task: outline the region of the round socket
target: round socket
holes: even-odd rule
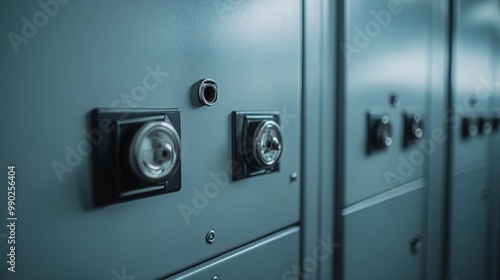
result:
[[[200,82],[200,84],[198,90],[198,99],[201,105],[204,106],[211,106],[215,104],[218,99],[218,88],[217,84],[214,80],[210,79],[205,79]]]
[[[279,160],[281,156],[283,143],[282,140],[282,135],[280,127],[275,121],[270,120],[266,120],[259,123],[255,129],[251,138],[252,155],[250,156],[254,159],[257,166],[267,168],[272,166],[276,164]]]
[[[167,179],[173,175],[179,166],[180,160],[180,138],[175,128],[170,123],[163,121],[154,121],[143,124],[137,131],[132,139],[129,149],[129,164],[134,174],[142,181],[148,182],[155,181],[162,181]]]

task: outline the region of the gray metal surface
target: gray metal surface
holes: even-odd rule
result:
[[[324,0],[316,0],[312,1],[304,1],[304,44],[303,125],[303,155],[301,179],[303,183],[302,196],[302,217],[301,240],[302,256],[300,265],[304,268],[304,261],[308,258],[313,257],[318,247],[318,240],[329,240],[334,238],[333,230],[335,177],[335,140],[334,133],[336,126],[335,110],[336,102],[335,86],[336,82],[336,55],[334,51],[336,46],[336,33],[332,31],[337,27],[336,6],[336,1]],[[328,257],[321,261],[317,261],[317,268],[312,270],[311,264],[306,262],[307,268],[303,274],[304,279],[312,280],[317,279],[333,279],[333,261],[334,257],[333,252]]]
[[[265,238],[256,242],[245,246],[233,252],[228,253],[192,268],[175,276],[170,277],[164,280],[203,280],[218,279],[222,280],[227,279],[250,280],[259,279],[299,279],[292,273],[293,267],[298,267],[299,257],[299,227],[294,227]]]
[[[421,279],[422,275],[421,267],[423,258],[420,249],[414,252],[410,249],[410,238],[415,235],[421,235],[421,242],[425,243],[425,234],[423,235],[423,206],[425,180],[418,180],[349,207],[343,210],[344,222],[344,242],[341,246],[344,258],[342,279],[350,280],[365,279],[392,279],[396,280],[405,279]]]
[[[436,143],[434,152],[429,157],[427,173],[429,186],[426,190],[426,200],[427,236],[424,248],[425,266],[426,264],[424,279],[433,280],[443,280],[445,259],[446,254],[445,249],[446,240],[445,236],[446,228],[446,184],[447,174],[446,170],[447,163],[446,152],[449,143],[447,133],[447,123],[443,113],[447,105],[447,99],[449,95],[449,51],[450,45],[449,34],[450,22],[449,1],[432,1],[433,21],[432,36],[432,47],[431,90],[432,94],[428,100],[427,107],[429,111],[428,131],[442,131],[444,135],[442,143]]]
[[[498,16],[497,1],[483,0],[461,0],[453,2],[453,30],[451,76],[451,98],[450,111],[445,115],[451,127],[450,171],[449,202],[449,215],[448,244],[446,276],[450,279],[495,279],[491,267],[497,267],[496,258],[491,256],[491,249],[495,247],[499,235],[495,235],[498,212],[492,212],[492,199],[496,199],[496,189],[492,189],[498,177],[498,172],[493,164],[494,147],[491,142],[495,135],[480,135],[466,139],[461,138],[461,116],[478,117],[482,115],[489,116],[493,115],[497,79],[495,75],[495,57],[493,25]]]
[[[347,0],[342,13],[345,13],[344,41],[340,45],[342,58],[344,62],[343,90],[345,95],[343,103],[345,143],[341,150],[344,154],[345,167],[344,174],[344,206],[348,206],[382,192],[424,176],[424,166],[427,159],[426,153],[415,145],[404,149],[403,144],[404,133],[403,124],[403,116],[405,112],[419,113],[423,116],[424,126],[428,121],[425,106],[430,81],[428,73],[430,66],[430,1],[395,1],[379,0],[375,1]],[[366,155],[367,136],[366,113],[387,114],[392,125],[392,145],[385,150]],[[399,95],[401,104],[397,107],[391,107],[389,100],[391,92]],[[424,128],[424,138],[431,139],[431,132]]]
[[[426,242],[425,224],[428,166],[428,159],[438,150],[442,157],[444,128],[436,133],[433,129],[439,126],[431,117],[431,110],[441,110],[429,108],[431,83],[431,41],[432,37],[431,28],[433,7],[431,1],[375,1],[347,0],[342,2],[340,15],[344,24],[341,30],[340,55],[343,73],[340,74],[339,129],[342,139],[338,145],[340,169],[338,207],[344,209],[338,219],[342,228],[338,230],[341,250],[336,261],[338,279],[420,279],[424,277]],[[367,114],[388,115],[392,129],[392,145],[385,149],[367,153],[367,142],[370,138],[367,129]],[[405,113],[421,114],[424,126],[423,140],[408,147],[404,146],[405,133],[403,117]],[[409,245],[412,236],[419,236],[423,239],[417,252],[412,252]],[[391,102],[391,96],[399,96],[399,102]],[[433,177],[433,184],[440,183]]]
[[[318,206],[321,193],[320,172],[320,161],[316,155],[321,155],[319,145],[319,134],[322,132],[320,111],[316,109],[320,106],[322,94],[321,89],[321,68],[320,68],[322,57],[320,39],[322,35],[319,31],[321,28],[321,17],[317,15],[321,14],[321,1],[304,1],[303,6],[304,21],[303,42],[304,46],[303,55],[308,58],[304,60],[303,69],[303,100],[302,104],[303,116],[303,124],[302,137],[304,150],[302,152],[302,167],[303,173],[300,178],[303,186],[308,186],[302,189],[301,205],[302,203],[301,214],[303,221],[303,229],[301,237],[301,252],[304,256],[313,254],[315,247],[315,241],[319,234],[319,229],[321,225],[321,221],[318,213]],[[311,272],[308,276],[312,279],[318,279],[318,270]]]
[[[495,62],[493,54],[493,36],[491,23],[494,18],[494,1],[488,0],[462,0],[454,2],[454,15],[452,61],[451,73],[452,77],[451,87],[452,93],[451,113],[445,114],[452,128],[452,135],[453,139],[451,152],[452,158],[452,169],[468,169],[481,165],[491,160],[489,141],[492,137],[484,136],[479,136],[464,140],[461,136],[461,122],[460,117],[465,116],[477,117],[483,115],[492,115],[492,100],[494,93],[496,80],[493,76]],[[472,103],[475,98],[476,106]]]
[[[290,181],[291,172],[300,172],[301,28],[301,2],[297,0],[225,1],[122,1],[67,1],[33,34],[15,48],[6,37],[0,42],[2,84],[1,131],[8,132],[1,137],[0,165],[16,164],[18,189],[18,271],[8,279],[110,279],[123,271],[142,280],[164,277],[228,251],[299,221],[300,183]],[[92,177],[90,156],[75,155],[87,139],[82,132],[89,129],[89,111],[105,107],[179,108],[181,112],[182,140],[182,189],[178,192],[96,209],[91,206]],[[231,161],[230,113],[235,110],[276,110],[281,112],[284,144],[280,172],[229,183],[228,165]],[[0,10],[0,34],[13,32],[23,37],[23,16],[33,22],[33,15],[43,10],[36,1],[2,2]],[[191,105],[190,94],[193,85],[202,78],[213,78],[219,86],[219,98],[213,106],[198,108]],[[208,245],[204,235],[210,228],[216,231],[215,243]],[[53,169],[54,161],[67,167],[66,172],[58,177]],[[143,85],[144,80],[153,85],[145,96],[135,88]],[[5,264],[6,256],[2,240],[0,263]],[[6,269],[0,269],[0,278],[6,279]],[[0,220],[5,221],[6,212],[1,210]]]
[[[493,229],[491,233],[492,235],[492,246],[493,250],[491,250],[490,258],[493,264],[497,264],[500,263],[500,177],[496,171],[500,169],[500,143],[500,133],[497,133],[492,139],[493,153],[493,172],[490,172],[495,179],[492,182],[492,199],[493,197],[492,206],[492,221]],[[495,26],[494,32],[496,40],[493,50],[493,54],[496,58],[495,74],[493,76],[498,78],[497,82],[500,82],[500,7],[500,1],[497,1],[497,6],[496,15],[497,20]],[[496,265],[492,265],[490,271],[492,278],[500,279],[500,266]],[[500,87],[496,87],[496,107],[497,112],[500,112]]]
[[[487,232],[489,224],[487,218],[487,211],[491,206],[490,197],[486,197],[486,192],[489,191],[488,177],[489,165],[472,171],[460,173],[455,175],[452,180],[453,192],[451,203],[452,210],[450,216],[450,234],[449,269],[448,274],[451,279],[494,279],[492,278],[487,278],[488,253],[492,248],[487,238],[488,236]]]

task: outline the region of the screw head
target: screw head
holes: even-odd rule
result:
[[[212,277],[212,280],[220,280],[219,276],[217,275],[216,275]]]
[[[290,178],[291,182],[296,182],[298,178],[298,174],[296,172],[292,172],[294,173],[291,173]]]
[[[206,234],[206,241],[208,244],[212,244],[215,240],[215,231],[213,230],[209,230]]]

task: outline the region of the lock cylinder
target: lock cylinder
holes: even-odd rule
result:
[[[469,138],[478,134],[479,130],[477,122],[477,120],[471,117],[462,117],[462,136],[464,139]]]
[[[488,135],[489,134],[493,131],[493,125],[491,122],[491,120],[483,116],[480,116],[478,120],[478,129],[480,134]]]
[[[277,162],[281,156],[282,148],[282,137],[281,130],[279,126],[276,122],[271,120],[267,120],[259,123],[256,127],[250,140],[250,144],[252,151],[252,155],[249,159],[250,163],[264,168],[272,166]]]
[[[239,180],[254,176],[267,174],[280,171],[280,159],[283,153],[283,137],[280,123],[279,112],[268,112],[256,111],[246,112],[232,112],[232,156],[234,164],[232,172],[232,176],[233,180]]]
[[[389,117],[387,116],[383,116],[380,120],[380,122],[375,123],[375,134],[374,143],[377,148],[383,148],[388,147],[392,144],[391,131],[391,127],[389,123]]]
[[[93,129],[97,129],[101,123],[111,121],[114,127],[114,132],[103,134],[102,143],[95,148],[93,157],[94,181],[94,202],[95,206],[101,206],[178,191],[181,189],[181,138],[180,113],[178,109],[95,109],[92,114],[92,121]]]
[[[180,156],[180,138],[174,127],[169,123],[165,121],[153,121],[145,124],[140,127],[135,134],[129,146],[129,155],[128,159],[130,167],[134,174],[139,180],[147,182],[156,181],[162,181],[166,180],[174,174],[178,167]]]
[[[392,128],[389,117],[388,115],[376,115],[368,114],[368,138],[367,149],[368,153],[375,152],[373,151],[383,150],[391,146],[393,141],[392,136]]]
[[[405,140],[404,144],[406,148],[407,147],[419,140],[422,139],[424,133],[423,129],[423,125],[421,115],[417,113],[413,114],[406,114],[404,115],[405,135]]]

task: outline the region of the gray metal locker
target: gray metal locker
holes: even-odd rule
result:
[[[6,121],[0,125],[0,131],[11,131],[2,140],[1,165],[16,164],[18,173],[19,222],[17,238],[19,244],[17,248],[19,271],[8,279],[48,278],[53,279],[110,279],[123,270],[139,279],[156,279],[174,274],[299,222],[300,184],[290,175],[300,172],[301,28],[301,0],[225,1],[58,1],[50,7],[52,16],[36,1],[6,2],[1,4],[1,33],[26,37],[27,43],[12,42],[5,38],[0,44],[3,97],[1,115]],[[179,191],[102,207],[93,207],[91,142],[101,138],[90,126],[92,109],[113,107],[131,111],[137,108],[178,109],[180,113],[181,165],[181,186]],[[270,111],[279,113],[284,144],[278,171],[237,181],[231,181],[231,115],[233,111]],[[194,106],[190,99],[194,85],[203,78],[211,78],[218,84],[219,96],[214,106]],[[206,233],[215,230],[215,242],[207,244]],[[0,262],[6,264],[6,254],[2,242]],[[298,244],[289,247],[291,256],[296,254]],[[0,278],[6,279],[8,270],[0,269]],[[5,221],[7,213],[1,210],[0,219]]]
[[[405,114],[413,116],[418,113],[423,124],[423,133],[419,139],[430,139],[424,141],[432,141],[430,131],[425,131],[426,113],[425,106],[428,95],[430,53],[429,48],[430,32],[429,17],[429,3],[425,1],[370,1],[353,0],[345,1],[343,13],[345,13],[344,40],[340,45],[344,71],[342,78],[343,102],[340,109],[344,111],[345,119],[342,125],[345,136],[344,158],[346,167],[345,174],[344,207],[353,204],[423,176],[426,158],[431,151],[414,143],[405,146]],[[389,142],[383,144],[387,147],[377,150],[370,150],[370,136],[368,119],[379,118],[386,116],[391,129]]]
[[[431,19],[433,8],[431,1],[373,1],[347,0],[342,2],[341,15],[344,23],[340,53],[342,62],[340,78],[339,125],[342,139],[339,145],[341,169],[338,202],[343,214],[338,216],[338,242],[344,246],[337,257],[337,279],[421,279],[425,252],[425,215],[428,159],[445,140],[444,131],[432,131],[427,106],[430,99],[431,71]],[[412,252],[410,242],[419,248]]]
[[[297,270],[299,259],[299,237],[300,231],[298,227],[294,227],[275,234],[245,246],[239,249],[221,256],[169,278],[165,279],[191,280],[201,280],[210,279],[214,280],[233,279],[249,280],[256,279],[299,279]]]
[[[423,235],[424,223],[422,208],[424,197],[425,180],[421,179],[399,187],[392,192],[379,195],[344,209],[342,214],[345,218],[343,234],[344,242],[342,248],[344,257],[343,262],[343,279],[353,280],[358,279],[422,279],[422,244],[425,238]]]
[[[491,142],[498,129],[495,124],[494,106],[496,91],[495,84],[497,79],[493,76],[495,72],[494,29],[493,23],[497,16],[497,1],[482,0],[478,1],[461,0],[452,2],[453,19],[451,75],[451,98],[450,109],[445,115],[450,127],[451,142],[450,155],[450,179],[448,203],[448,244],[447,277],[451,279],[494,279],[491,267],[497,266],[491,256],[492,245],[497,237],[492,236],[495,227],[493,222],[498,213],[492,212],[493,208],[492,200],[498,190],[492,189],[498,176],[493,164],[494,149]]]
[[[486,271],[488,260],[488,251],[494,249],[489,246],[487,229],[488,231],[487,211],[490,207],[490,201],[488,178],[488,168],[478,168],[471,171],[454,174],[452,183],[453,187],[453,200],[450,201],[453,210],[450,216],[451,227],[449,231],[450,233],[450,275],[451,279],[494,279],[491,277],[487,277]]]

